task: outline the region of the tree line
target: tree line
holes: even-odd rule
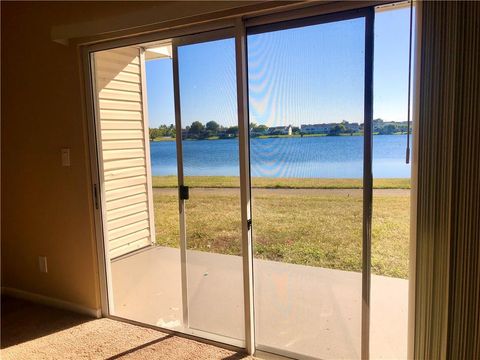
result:
[[[151,141],[152,141],[157,138],[162,137],[166,137],[175,138],[176,136],[176,130],[174,125],[170,124],[169,126],[165,125],[161,125],[157,128],[149,128],[149,136]]]
[[[182,130],[183,138],[196,139],[221,138],[219,139],[234,138],[238,137],[238,126],[223,126],[214,121],[209,121],[204,125],[199,121],[194,121],[191,125]],[[250,131],[253,136],[256,134],[267,134],[269,128],[265,125],[258,125],[255,123],[250,123]]]
[[[214,121],[208,121],[205,125],[199,121],[194,121],[191,125],[182,130],[182,138],[187,139],[201,139],[218,138],[222,139],[238,137],[238,126],[234,126],[226,127],[221,125]],[[382,119],[374,119],[374,124],[377,128],[375,132],[381,135],[389,135],[399,133],[404,133],[408,130],[405,121],[397,124],[387,123],[386,125]],[[149,131],[150,140],[163,137],[172,138],[176,138],[176,131],[174,123],[169,125],[161,125],[157,128],[150,128]],[[354,130],[348,128],[346,120],[341,123],[337,124],[331,128],[327,135],[336,136],[343,134],[354,135]],[[276,135],[269,132],[270,128],[265,125],[258,125],[255,123],[250,123],[250,133],[252,137],[267,135]],[[292,135],[304,135],[299,127],[292,126]],[[359,131],[363,133],[363,124],[359,124]]]
[[[222,126],[214,121],[208,121],[205,125],[198,121],[194,121],[191,125],[186,127],[184,130],[182,128],[182,133],[183,138],[196,139],[204,139],[217,137],[220,138],[233,138],[238,136],[238,126],[234,126],[226,127]]]
[[[194,121],[191,125],[182,130],[182,138],[195,139],[222,138],[234,138],[238,137],[238,126],[232,126],[226,127],[221,125],[214,121],[208,121],[205,125],[199,121]],[[150,141],[160,137],[166,137],[175,138],[176,136],[175,126],[172,124],[168,125],[161,125],[157,128],[150,128]],[[258,125],[253,122],[250,126],[251,130],[255,129],[261,132],[267,133],[268,127],[264,125]]]

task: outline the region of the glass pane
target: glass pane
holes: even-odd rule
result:
[[[375,19],[374,117],[374,136],[373,171],[375,187],[373,191],[371,304],[370,345],[370,356],[375,359],[407,359],[408,309],[408,279],[410,227],[410,166],[405,163],[407,123],[409,38],[410,9],[407,7],[399,9],[376,12]]]
[[[173,108],[173,90],[172,61],[169,56],[151,58],[151,53],[147,49],[144,63],[137,46],[95,53],[95,75],[98,103],[100,108],[102,163],[106,226],[105,233],[111,272],[111,314],[144,323],[177,330],[182,328],[181,269],[180,262],[176,156]],[[145,137],[144,126],[150,126],[150,139]],[[153,176],[150,180],[147,168],[150,162]],[[146,85],[147,94],[142,94],[142,86]],[[142,109],[148,105],[148,116]],[[142,67],[145,68],[146,78],[142,76]]]
[[[187,257],[187,291],[190,328],[236,339],[244,339],[243,274],[241,252],[241,224],[239,174],[235,62],[235,48],[234,38],[178,47],[180,95],[182,124],[184,175],[184,184],[190,188],[189,200],[185,201]]]
[[[253,207],[254,267],[256,334],[259,348],[282,350],[287,354],[336,359],[343,358],[360,359],[361,331],[362,247],[363,128],[364,110],[365,18],[358,18],[323,24],[264,33],[248,36],[249,95],[251,138],[250,142]]]

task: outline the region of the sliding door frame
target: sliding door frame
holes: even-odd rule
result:
[[[363,267],[362,276],[362,310],[361,353],[362,359],[370,359],[370,305],[371,283],[371,254],[372,232],[373,173],[373,131],[372,127],[373,117],[373,76],[374,38],[374,8],[369,8],[365,17],[365,73],[364,116],[364,156],[363,205],[363,240],[362,263]]]
[[[286,14],[277,14],[259,19],[253,19],[249,22],[255,24],[248,27],[248,20],[245,25],[247,35],[264,33],[342,21],[361,18],[365,18],[365,34],[364,83],[364,98],[363,175],[362,257],[362,285],[361,320],[361,359],[369,359],[370,311],[371,273],[371,243],[373,178],[372,169],[373,137],[372,125],[373,117],[373,86],[374,24],[375,10],[373,6],[359,9],[305,17],[305,11],[296,11],[302,17],[296,19],[293,11],[290,17]],[[261,346],[266,352],[275,352],[288,357],[295,357],[300,355],[277,349]],[[278,21],[279,17],[283,21]]]
[[[226,39],[236,39],[236,29],[232,27],[222,29],[179,37],[172,39],[173,88],[174,92],[175,121],[176,133],[180,136],[176,136],[177,166],[179,197],[178,195],[179,209],[180,231],[180,245],[181,263],[182,295],[183,325],[185,329],[189,329],[188,286],[187,255],[187,243],[186,220],[186,202],[180,195],[180,189],[185,185],[183,154],[182,121],[181,103],[180,78],[179,74],[180,70],[179,65],[178,47],[209,42]],[[188,333],[193,334],[197,334],[214,340],[226,342],[234,346],[244,347],[248,349],[251,344],[246,341],[233,339],[226,336],[215,335],[202,330],[190,329]],[[242,245],[242,257],[244,258],[244,248]],[[245,324],[246,334],[249,327]],[[238,61],[237,53],[235,51],[236,61]],[[243,182],[240,178],[240,187],[242,184]],[[238,123],[240,128],[240,117]],[[245,309],[248,305],[249,304],[245,304]],[[241,141],[238,142],[240,147]]]
[[[174,99],[175,126],[177,135],[175,139],[177,156],[177,168],[178,190],[184,184],[183,161],[183,154],[181,110],[179,80],[178,51],[178,47],[172,44],[173,83]],[[179,236],[181,269],[182,307],[182,321],[184,328],[188,328],[189,321],[188,316],[188,297],[187,274],[186,261],[187,263],[186,252],[187,247],[186,240],[186,229],[185,206],[185,200],[178,194],[179,216],[179,221],[180,229]]]
[[[98,192],[101,166],[97,145],[95,126],[96,122],[92,59],[94,52],[128,46],[143,46],[164,40],[172,39],[174,78],[175,116],[176,128],[181,130],[176,140],[178,163],[178,184],[183,186],[183,165],[181,129],[180,98],[178,80],[178,45],[216,40],[221,32],[223,37],[234,37],[235,41],[237,101],[237,111],[239,130],[239,148],[241,201],[243,274],[245,327],[245,349],[249,355],[258,351],[255,342],[255,329],[253,275],[253,248],[252,241],[249,133],[247,46],[247,35],[256,32],[264,32],[285,27],[297,27],[363,17],[365,18],[365,76],[364,115],[365,131],[364,136],[363,215],[362,266],[362,306],[361,353],[362,359],[369,359],[370,277],[371,218],[372,214],[372,137],[373,99],[373,37],[374,3],[370,7],[326,14],[324,5],[312,6],[304,9],[246,18],[242,17],[227,19],[182,29],[174,29],[82,46],[82,57],[86,97],[85,102],[87,112],[92,180],[92,193],[97,244],[102,312],[104,316],[136,324],[139,322],[113,316],[109,303],[113,301],[111,283],[109,259],[105,250],[105,241],[103,231],[103,199]],[[188,310],[186,300],[186,268],[186,258],[182,253],[182,278],[183,316],[184,322],[188,325]],[[185,231],[184,204],[179,199],[179,210],[181,226],[181,243],[185,250]],[[172,331],[168,329],[147,325],[165,332],[206,341],[202,335]],[[220,337],[207,340],[217,345],[229,348]],[[290,355],[274,348],[274,352],[280,355]]]
[[[254,285],[253,262],[252,213],[251,204],[250,147],[250,129],[248,99],[248,80],[247,57],[247,34],[245,24],[240,18],[236,25],[235,43],[236,55],[237,109],[238,115],[239,141],[239,147],[241,202],[242,246],[243,274],[244,298],[244,309],[245,339],[246,349],[248,354],[254,354],[256,350],[255,335]]]
[[[94,72],[94,68],[93,53],[88,48],[84,48],[82,52],[82,69],[84,74],[85,104],[87,121],[88,139],[90,159],[91,184],[93,212],[93,221],[95,234],[97,263],[99,270],[99,281],[101,312],[101,316],[109,316],[110,312],[112,297],[108,295],[112,292],[111,284],[110,269],[107,256],[108,252],[108,245],[105,240],[104,235],[104,212],[103,214],[104,204],[99,203],[105,199],[100,194],[100,171],[101,167],[96,126],[98,117],[95,97],[94,82],[93,76]]]

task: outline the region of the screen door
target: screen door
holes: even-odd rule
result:
[[[244,332],[243,274],[242,265],[240,191],[238,148],[238,124],[236,98],[235,41],[233,37],[198,42],[190,38],[177,40],[174,50],[174,57],[177,80],[177,132],[182,134],[177,140],[181,157],[179,162],[182,239],[184,254],[184,296],[188,318],[187,322],[189,329],[223,336],[243,344]]]

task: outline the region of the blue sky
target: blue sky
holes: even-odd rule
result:
[[[346,121],[363,122],[364,28],[363,18],[339,22],[248,36],[249,91],[251,121],[268,126],[309,123]],[[212,120],[226,126],[236,125],[236,99],[234,39],[227,39],[218,41],[179,47],[179,60],[182,122],[187,125],[196,120],[205,123]],[[406,119],[407,100],[409,21],[409,8],[377,13],[375,22],[374,99],[374,118],[380,117],[388,121],[401,121]],[[170,59],[147,61],[147,87],[150,127],[174,123],[172,64]]]

